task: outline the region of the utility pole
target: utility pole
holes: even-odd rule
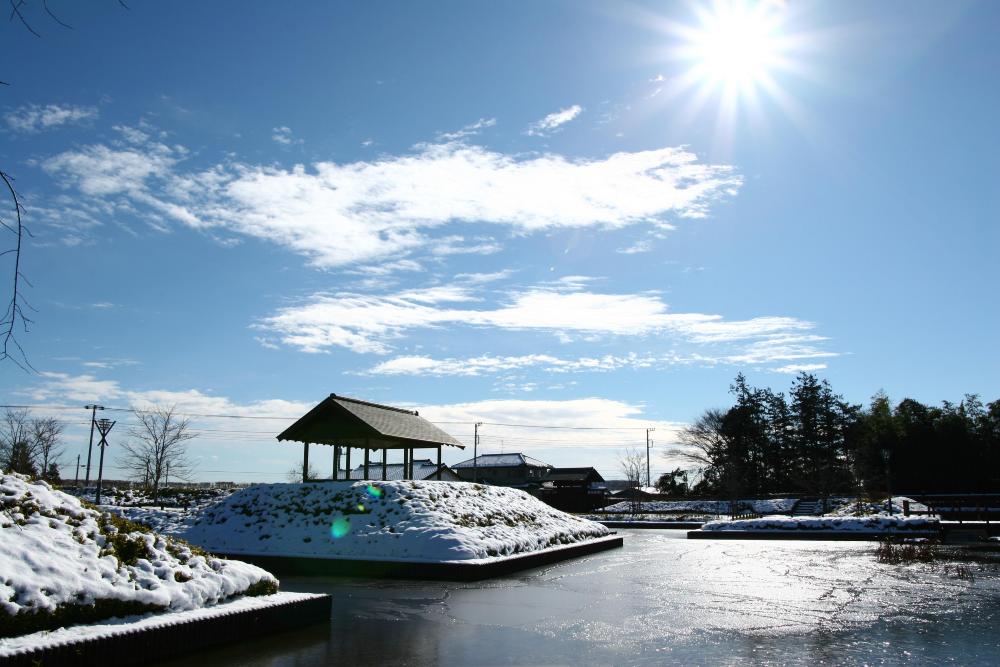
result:
[[[108,445],[106,437],[116,422],[103,418],[97,421],[96,425],[101,437],[99,444],[100,452],[99,474],[98,475],[95,504],[100,504],[102,487],[104,450]]]
[[[76,471],[74,485],[78,489],[79,485],[80,458],[81,459],[79,453],[77,457],[76,467]]]
[[[652,442],[650,438],[650,433],[656,430],[654,428],[646,428],[646,438],[647,460],[647,487],[651,487],[650,458],[650,450]]]
[[[92,415],[90,435],[90,439],[88,447],[88,454],[86,470],[85,487],[89,486],[89,482],[91,469],[91,454],[93,443],[95,420],[96,422],[96,411],[106,409],[102,406],[101,406],[95,404],[83,406],[87,409],[92,409]]]
[[[473,458],[474,466],[474,482],[478,482],[478,459],[479,429],[483,422],[476,422],[474,425],[474,460]]]

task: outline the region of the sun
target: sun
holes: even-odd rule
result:
[[[701,25],[689,34],[689,41],[684,50],[692,63],[693,74],[707,84],[744,88],[761,84],[780,63],[782,45],[777,14],[769,9],[770,3],[749,4],[742,2],[716,3],[712,11],[702,11],[699,18]]]
[[[720,88],[731,94],[739,91],[752,94],[760,87],[766,87],[771,84],[775,72],[785,66],[786,37],[781,32],[783,13],[775,1],[754,2],[739,0],[719,0],[711,5],[700,5],[695,8],[697,25],[684,27],[680,32],[680,43],[675,53],[676,57],[686,62],[689,68],[685,78],[689,83],[711,88]]]

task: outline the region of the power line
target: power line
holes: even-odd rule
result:
[[[493,422],[479,422],[485,425],[503,427],[554,430],[576,430],[617,431],[644,431],[647,427],[618,427],[524,424]],[[240,419],[269,420],[294,420],[298,417],[283,416],[216,414],[183,412],[177,411],[175,415],[189,417]],[[80,410],[78,406],[17,405],[0,405],[0,409],[66,410]],[[105,411],[120,412],[149,412],[149,410],[113,407],[105,407]],[[429,421],[433,424],[473,424],[475,420],[467,421]]]

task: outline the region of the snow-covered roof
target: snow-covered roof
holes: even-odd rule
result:
[[[517,467],[522,466],[551,468],[552,466],[539,460],[521,453],[512,453],[508,454],[490,454],[480,455],[474,459],[470,459],[454,465],[453,468],[457,469],[461,468],[486,467]]]
[[[433,480],[437,471],[437,466],[431,459],[413,460],[413,479],[422,480]],[[386,477],[388,481],[404,480],[404,466],[400,463],[388,463],[386,467]],[[367,479],[372,480],[382,480],[382,464],[379,460],[375,462],[369,461],[369,473]],[[350,472],[350,480],[361,480],[366,479],[363,465],[359,465]],[[443,465],[441,477],[446,481],[455,481],[457,477],[448,467]],[[341,470],[338,478],[342,480],[345,471]]]
[[[421,417],[417,412],[332,394],[280,434],[276,439],[302,442],[361,447],[367,446],[373,449],[397,449],[413,447],[436,447],[440,445],[447,445],[465,449],[459,441]]]

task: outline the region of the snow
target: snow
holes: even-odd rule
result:
[[[482,468],[491,467],[517,467],[525,465],[533,467],[544,467],[551,468],[552,466],[539,460],[520,453],[513,453],[511,454],[496,454],[480,455],[474,459],[470,459],[454,465],[453,469],[469,468],[478,467]]]
[[[12,656],[22,652],[69,644],[79,641],[133,633],[139,631],[183,624],[253,610],[257,610],[321,596],[316,594],[283,592],[267,596],[243,598],[206,608],[159,614],[148,614],[109,619],[102,623],[76,626],[49,631],[43,631],[11,638],[0,638],[0,658]]]
[[[91,605],[100,600],[132,601],[169,610],[188,610],[216,604],[243,593],[251,586],[263,581],[277,582],[269,573],[253,565],[196,554],[188,546],[157,534],[135,531],[122,536],[100,511],[83,507],[79,499],[53,489],[45,482],[32,482],[22,475],[4,474],[0,479],[0,570],[0,614],[12,615],[54,610],[61,605]],[[116,556],[109,538],[123,537],[138,547],[137,553],[145,555],[131,564],[122,563]]]
[[[936,520],[923,518],[880,515],[856,517],[837,516],[817,517],[799,517],[773,516],[755,519],[710,522],[703,525],[701,531],[779,531],[797,530],[851,532],[883,532],[925,530],[936,530],[939,524]]]
[[[343,481],[261,485],[244,489],[203,512],[198,520],[181,536],[205,548],[232,555],[259,555],[424,562],[472,561],[540,551],[558,545],[574,544],[611,534],[603,525],[562,512],[517,489],[461,482],[413,481],[357,482]]]
[[[730,510],[730,501],[694,500],[678,500],[676,501],[642,501],[637,503],[630,501],[622,501],[606,507],[601,511],[612,513],[631,513],[635,511],[650,513],[689,513],[712,514],[728,514]],[[743,500],[737,501],[737,506],[761,514],[777,514],[789,512],[797,499],[766,499],[764,500]]]

